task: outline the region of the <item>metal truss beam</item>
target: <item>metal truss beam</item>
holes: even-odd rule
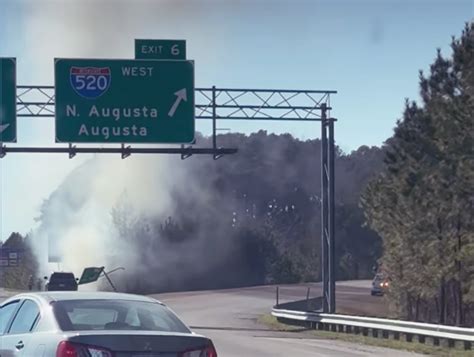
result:
[[[234,89],[213,87],[211,88],[195,88],[195,119],[243,120],[305,121],[321,121],[320,111],[323,103],[330,111],[330,95],[337,92],[332,91],[269,89]],[[54,117],[54,86],[28,86],[22,85],[17,87],[17,117]]]
[[[71,158],[79,153],[121,154],[124,159],[132,154],[175,154],[186,155],[186,156],[207,154],[214,155],[227,155],[236,153],[238,149],[232,148],[219,148],[215,149],[211,148],[195,148],[191,147],[183,148],[134,148],[122,145],[120,148],[106,147],[85,147],[79,148],[74,146],[64,147],[12,147],[0,146],[0,157],[8,153],[65,153],[69,154]]]
[[[323,298],[323,311],[331,313],[336,311],[335,294],[335,184],[334,161],[335,157],[334,126],[335,119],[330,117],[330,95],[338,92],[326,90],[243,89],[215,88],[195,88],[195,119],[213,119],[213,129],[212,148],[195,148],[191,146],[178,148],[133,148],[122,144],[121,148],[77,148],[71,144],[67,147],[41,148],[33,148],[7,147],[0,145],[0,159],[7,153],[68,153],[71,159],[78,153],[120,153],[124,159],[134,153],[149,154],[180,154],[183,160],[195,154],[212,154],[215,160],[224,155],[236,153],[237,149],[218,148],[217,143],[217,120],[276,121],[284,121],[321,122],[321,173],[322,177],[321,188],[321,231]],[[46,117],[54,117],[54,86],[17,86],[17,116],[37,118]]]

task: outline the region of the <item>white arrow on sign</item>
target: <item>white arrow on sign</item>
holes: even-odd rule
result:
[[[182,100],[187,101],[187,92],[186,88],[184,88],[174,93],[177,97],[168,114],[168,116],[173,117],[178,107]]]
[[[5,125],[0,125],[0,133],[4,133],[2,132],[4,131],[11,125],[9,124],[3,124]]]

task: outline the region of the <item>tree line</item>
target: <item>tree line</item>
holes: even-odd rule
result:
[[[301,141],[289,135],[276,135],[260,131],[249,136],[234,133],[218,136],[219,145],[239,148],[239,153],[216,161],[201,157],[194,157],[186,163],[190,175],[187,186],[178,185],[173,189],[172,198],[176,209],[170,209],[167,216],[151,216],[146,213],[130,215],[132,211],[125,193],[112,211],[113,221],[118,233],[118,239],[132,247],[140,258],[141,264],[128,269],[123,288],[130,291],[144,292],[172,290],[221,288],[272,283],[291,283],[320,280],[321,214],[320,189],[321,176],[320,165],[320,140]],[[339,280],[372,278],[374,266],[381,253],[381,241],[376,233],[364,225],[364,214],[358,203],[360,194],[371,177],[381,169],[383,154],[380,148],[363,146],[347,155],[337,148],[336,159],[336,235],[337,276]],[[209,138],[200,137],[198,141],[202,146],[211,145]]]
[[[110,208],[111,234],[123,254],[104,252],[107,266],[127,266],[123,279],[118,283],[122,290],[138,293],[180,290],[222,288],[271,283],[291,283],[320,280],[321,216],[320,188],[321,184],[320,149],[321,143],[318,139],[301,141],[288,134],[278,135],[261,131],[248,135],[234,133],[218,136],[219,146],[239,147],[239,153],[216,161],[208,157],[193,157],[175,167],[169,167],[161,175],[165,181],[174,179],[174,169],[185,171],[186,182],[175,182],[169,194],[173,203],[160,214],[148,212],[141,207],[134,207],[130,198],[134,191],[127,188],[114,206]],[[341,280],[354,279],[370,279],[373,274],[372,269],[381,253],[381,241],[377,234],[364,225],[364,214],[358,203],[360,194],[367,183],[382,167],[383,152],[380,148],[363,146],[347,155],[338,148],[336,152],[336,254],[338,261],[337,278]],[[93,161],[74,170],[42,206],[38,221],[42,229],[50,239],[49,245],[56,244],[78,220],[75,214],[93,199],[91,191],[99,162]],[[197,140],[202,147],[211,145],[211,139],[201,136]],[[23,246],[40,235],[33,233],[31,237],[21,240]],[[28,275],[32,272],[29,266],[22,275]],[[160,205],[161,197],[155,196],[156,204]],[[10,275],[18,270],[8,268]],[[8,284],[15,284],[16,279],[12,278]],[[10,246],[12,238],[5,243]]]
[[[402,119],[398,122],[394,134],[385,144],[383,171],[367,187],[361,199],[369,225],[383,238],[383,254],[380,263],[391,280],[391,286],[387,297],[393,311],[401,318],[411,320],[470,326],[474,325],[474,113],[474,28],[472,23],[466,25],[461,37],[452,41],[452,57],[444,58],[439,50],[427,76],[420,71],[420,86],[421,104],[407,101]]]

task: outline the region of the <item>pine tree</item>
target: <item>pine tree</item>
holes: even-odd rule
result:
[[[453,56],[449,59],[444,58],[439,51],[427,77],[420,73],[420,83],[422,106],[407,102],[403,117],[397,124],[394,135],[386,143],[385,172],[370,183],[362,199],[369,225],[382,236],[384,247],[383,265],[392,279],[392,287],[388,298],[397,316],[410,319],[432,319],[442,323],[464,324],[473,302],[474,234],[473,222],[474,144],[473,116],[474,110],[474,24],[467,24],[460,39],[452,42]]]

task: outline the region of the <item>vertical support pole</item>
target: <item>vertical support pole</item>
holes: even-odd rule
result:
[[[217,118],[216,109],[217,105],[216,100],[216,88],[214,85],[212,88],[212,108],[213,132],[213,149],[215,150],[217,149],[216,132],[217,131],[216,124],[216,116]]]
[[[328,235],[329,231],[328,222],[328,149],[327,126],[327,108],[325,102],[321,106],[321,239],[322,245],[321,256],[323,291],[323,297],[322,306],[324,314],[329,312],[329,286],[328,251]]]
[[[336,279],[335,272],[335,154],[334,131],[334,120],[330,118],[328,121],[329,131],[328,156],[329,166],[328,178],[329,188],[328,200],[329,218],[328,217],[329,233],[328,241],[329,247],[328,263],[329,269],[329,313],[335,313],[336,309],[335,288],[335,283]]]

